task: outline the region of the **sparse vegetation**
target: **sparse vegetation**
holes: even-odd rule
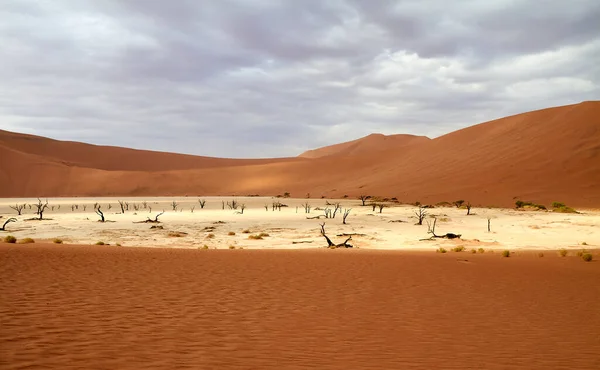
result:
[[[343,215],[343,224],[346,224],[346,220],[350,213],[352,209],[351,208],[349,209],[344,210]]]
[[[366,206],[366,201],[370,199],[371,197],[372,196],[364,195],[360,195],[359,198],[361,200],[362,204],[362,206]]]
[[[588,245],[585,241],[580,244],[586,246]]]
[[[8,218],[0,228],[0,231],[6,231],[6,225],[12,222],[17,222],[17,219],[15,218]]]
[[[229,248],[231,250],[235,249],[237,248],[233,245],[230,245]]]
[[[452,249],[453,252],[463,252],[465,249],[465,247],[461,245],[459,246],[457,246],[453,248]]]
[[[539,259],[540,258],[544,257],[544,253],[540,252],[538,254]]]
[[[261,233],[253,235],[249,235],[248,238],[249,239],[256,240],[260,240],[264,238],[265,237],[269,237],[270,235],[268,233],[262,232]]]
[[[502,257],[510,257],[511,253],[509,250],[504,250],[502,253]]]
[[[229,237],[230,236],[232,236],[236,235],[236,233],[232,231],[228,232]]]
[[[41,220],[43,219],[43,213],[48,207],[48,201],[47,199],[45,203],[42,203],[41,199],[38,198],[38,203],[34,205],[37,208],[36,213],[37,215],[38,213],[39,217],[38,219]]]
[[[482,254],[485,253],[485,249],[483,248],[478,248],[477,252]]]
[[[210,232],[207,236],[208,239],[211,239],[215,238],[215,234],[211,233]]]
[[[424,219],[427,215],[427,212],[424,207],[423,207],[419,205],[419,206],[418,210],[414,212],[418,219],[417,225],[422,225]]]
[[[457,208],[461,208],[465,201],[463,200],[458,200],[453,203]]]
[[[17,238],[11,235],[9,235],[5,237],[4,240],[5,243],[15,243],[17,242]]]
[[[63,244],[63,240],[58,238],[54,238],[56,239],[53,239],[53,243],[56,244]]]
[[[251,233],[252,232],[248,229],[246,229],[242,231],[242,233],[247,234]]]
[[[23,210],[26,206],[26,204],[17,204],[14,206],[8,206],[12,209],[16,211],[19,216],[23,214],[22,213]]]
[[[473,249],[471,251],[472,254],[476,254],[477,252],[477,250]]]
[[[100,245],[101,246],[106,244],[102,241],[99,241],[94,244],[96,245]]]
[[[285,192],[283,196],[285,198],[289,198],[291,196],[290,193],[291,192]]]
[[[552,205],[553,208],[558,208],[565,207],[567,206],[563,203],[559,202],[553,202]]]
[[[562,257],[566,257],[568,252],[567,251],[566,249],[563,249],[559,250],[559,255]]]
[[[206,202],[206,200],[202,199],[198,199],[198,203],[199,203],[201,209],[204,209]]]
[[[27,237],[27,238],[22,239],[18,242],[21,244],[31,244],[35,243],[35,240],[31,238]]]
[[[518,200],[515,202],[516,208],[522,208],[529,207],[536,208],[539,210],[546,210],[546,208],[544,205],[536,204],[532,202]]]
[[[572,208],[568,206],[567,206],[563,203],[557,202],[553,202],[552,206],[553,208],[552,212],[563,213],[579,213],[579,212]]]
[[[586,253],[582,255],[582,259],[587,262],[588,262],[592,261],[593,257],[591,253]]]
[[[437,253],[447,253],[447,250],[445,248],[441,247],[437,249],[436,252]]]

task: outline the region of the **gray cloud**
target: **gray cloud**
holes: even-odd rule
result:
[[[307,149],[357,138],[374,132],[419,134],[433,137],[483,121],[540,108],[597,99],[600,95],[600,4],[596,1],[549,2],[527,1],[458,1],[451,4],[442,0],[414,1],[311,0],[301,1],[254,0],[193,1],[131,0],[59,0],[48,3],[30,0],[7,0],[0,2],[0,128],[68,140],[215,156],[240,157],[294,156]]]

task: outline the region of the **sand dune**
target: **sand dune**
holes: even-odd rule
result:
[[[0,369],[42,368],[197,369],[522,369],[600,369],[598,330],[600,326],[600,271],[596,263],[583,263],[580,259],[522,254],[507,258],[488,254],[466,256],[349,250],[277,251],[221,250],[185,250],[49,245],[11,246],[0,243],[0,324]]]
[[[562,201],[576,207],[600,207],[600,102],[585,102],[579,104],[534,111],[477,125],[431,140],[417,137],[407,141],[405,136],[387,139],[378,136],[302,154],[305,158],[273,160],[234,160],[187,156],[51,141],[53,144],[33,145],[6,132],[0,134],[0,148],[3,154],[10,153],[10,161],[3,159],[0,171],[0,197],[57,196],[246,195],[250,194],[273,195],[289,192],[298,197],[309,193],[314,197],[356,196],[362,193],[387,197],[395,197],[405,202],[421,201],[429,203],[466,199],[477,205],[496,206],[512,206],[516,198],[548,204],[553,201]],[[409,144],[395,146],[396,141]],[[124,162],[120,167],[113,163]],[[43,142],[49,139],[35,138]]]
[[[392,149],[399,149],[406,146],[424,143],[431,139],[423,136],[405,135],[401,134],[395,135],[372,134],[362,138],[347,142],[307,151],[299,155],[299,157],[306,158],[319,158],[329,156],[348,156],[367,155]]]

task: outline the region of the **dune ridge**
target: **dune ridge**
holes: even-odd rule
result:
[[[512,206],[516,198],[548,204],[559,200],[575,207],[600,207],[600,102],[594,101],[529,112],[479,124],[433,139],[404,135],[386,136],[378,135],[307,152],[296,158],[249,160],[200,157],[71,143],[0,131],[0,196],[7,197],[210,195],[275,195],[290,192],[293,196],[302,197],[309,193],[314,197],[353,197],[363,194],[386,197],[397,197],[400,201],[429,203],[467,199],[477,206]]]

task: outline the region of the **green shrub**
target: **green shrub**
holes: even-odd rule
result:
[[[20,244],[30,244],[35,243],[35,240],[31,238],[24,238],[19,241]]]
[[[11,235],[9,235],[5,237],[4,240],[5,243],[15,243],[17,242],[17,238]]]
[[[502,253],[502,257],[510,257],[511,252],[508,250],[504,250]]]
[[[119,243],[114,244],[119,247],[121,246],[123,246]]]
[[[102,241],[99,241],[94,244],[96,245],[104,245],[106,244]]]
[[[553,202],[552,205],[553,208],[558,208],[565,207],[565,204],[560,202]]]
[[[593,257],[591,253],[586,253],[582,255],[582,259],[587,262],[588,262],[592,261]]]
[[[561,249],[560,251],[559,249],[559,254],[562,258],[563,257],[567,256],[567,252],[568,253],[566,249]]]
[[[518,200],[515,202],[516,208],[523,208],[527,206],[533,207],[544,210],[548,209],[543,205],[537,204],[536,204],[532,202],[529,202]]]
[[[447,250],[445,248],[441,247],[437,249],[436,252],[437,253],[447,253]]]
[[[209,246],[205,244],[206,245],[204,245],[198,249],[209,249]]]
[[[566,206],[562,206],[564,207],[555,208],[554,207],[553,212],[562,213],[579,213],[574,209],[573,208]]]

